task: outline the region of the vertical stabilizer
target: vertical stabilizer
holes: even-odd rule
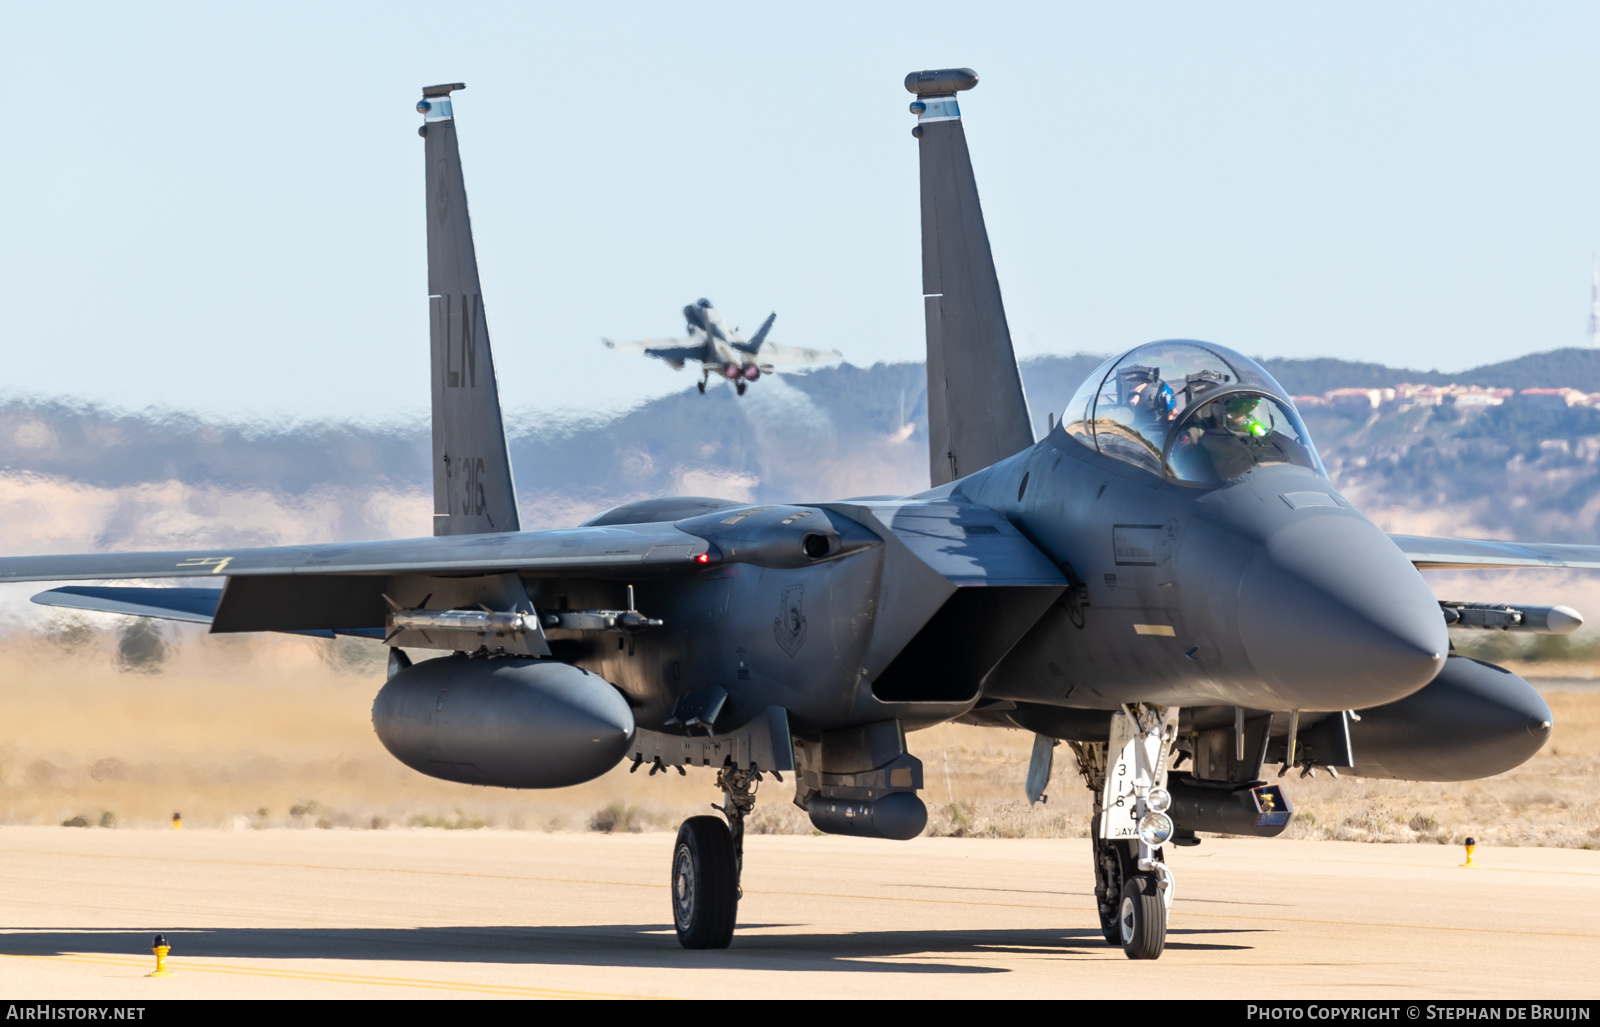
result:
[[[465,192],[450,93],[465,87],[460,83],[426,87],[418,107],[425,120],[420,132],[425,139],[427,235],[432,391],[432,419],[435,535],[455,535],[519,530],[519,518]]]
[[[906,76],[906,88],[917,96],[910,109],[919,117],[913,134],[919,139],[924,299],[926,326],[931,478],[934,486],[974,473],[1033,444],[1034,439],[955,94],[977,85],[977,74],[967,68],[916,72]]]

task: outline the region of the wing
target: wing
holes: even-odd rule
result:
[[[826,363],[842,359],[842,353],[837,350],[827,350],[790,346],[768,342],[760,350],[759,359],[763,365],[792,366]]]
[[[546,531],[454,536],[281,547],[14,557],[0,559],[0,582],[168,578],[282,576],[377,576],[409,574],[488,574],[518,571],[535,576],[597,574],[604,577],[673,569],[716,560],[706,541],[666,524],[592,527]]]
[[[619,343],[603,338],[602,343],[608,348],[662,359],[676,370],[681,370],[685,363],[702,358],[705,348],[703,343],[690,338],[674,338],[670,339],[650,339]]]
[[[204,624],[212,624],[222,592],[219,588],[69,586],[44,592],[32,597],[32,602],[42,605]],[[340,635],[374,638],[383,638],[384,630],[380,628],[301,630],[292,633],[331,638]]]
[[[1580,569],[1600,569],[1600,546],[1569,544],[1546,544],[1391,535],[1393,541],[1419,569],[1565,568]]]
[[[216,598],[191,588],[72,588],[43,593],[35,599],[42,604],[210,623],[214,632],[255,631],[367,635],[386,624],[387,593],[407,590],[431,595],[462,577],[509,579],[521,593],[523,577],[636,578],[691,570],[720,560],[710,543],[665,523],[621,526],[595,526],[555,531],[502,533],[273,548],[0,558],[0,582],[214,576],[227,583]]]

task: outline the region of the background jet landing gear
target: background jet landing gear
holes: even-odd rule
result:
[[[735,384],[737,395],[741,396],[745,394],[747,387],[747,383],[743,380],[738,380]]]
[[[738,901],[741,897],[742,846],[745,816],[753,810],[760,771],[726,767],[719,771],[717,786],[724,791],[725,804],[712,807],[726,815],[726,822],[714,816],[692,816],[681,825],[674,849],[671,886],[675,930],[682,947],[692,949],[728,948],[736,925]]]

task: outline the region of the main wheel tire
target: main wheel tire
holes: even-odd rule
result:
[[[1154,877],[1141,874],[1129,878],[1124,885],[1119,905],[1118,925],[1120,944],[1129,959],[1158,959],[1164,948],[1167,923],[1166,908]]]
[[[699,393],[703,395],[706,391],[707,382],[703,380],[699,382],[698,381],[697,385]]]
[[[743,380],[736,383],[736,394],[740,396],[744,395],[746,391],[747,385]]]
[[[1103,935],[1108,945],[1115,946],[1121,946],[1121,936],[1119,923],[1115,915],[1116,906],[1112,906],[1112,915],[1108,916],[1106,910],[1102,907],[1099,911]]]
[[[1095,888],[1096,905],[1104,939],[1108,945],[1118,946],[1122,945],[1118,916],[1122,885],[1125,875],[1122,871],[1123,857],[1116,847],[1122,843],[1097,841],[1092,842],[1096,883]]]
[[[672,863],[671,894],[676,932],[681,945],[689,949],[708,949],[725,948],[730,944],[736,921],[738,895],[736,858],[731,833],[722,818],[707,815],[692,817],[683,823],[677,836]]]

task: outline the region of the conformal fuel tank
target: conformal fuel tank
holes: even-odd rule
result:
[[[1349,726],[1357,776],[1428,781],[1461,781],[1487,777],[1514,768],[1533,756],[1547,742],[1552,726],[1551,710],[1532,686],[1510,671],[1478,660],[1451,655],[1435,679],[1414,694],[1391,704],[1360,710],[1360,719]]]
[[[571,665],[544,659],[514,658],[469,658],[459,654],[426,661],[397,672],[378,693],[372,711],[375,730],[387,750],[407,766],[430,776],[465,783],[524,788],[551,788],[577,784],[601,775],[621,761],[634,736],[635,724],[630,708],[618,690],[603,679]]]

